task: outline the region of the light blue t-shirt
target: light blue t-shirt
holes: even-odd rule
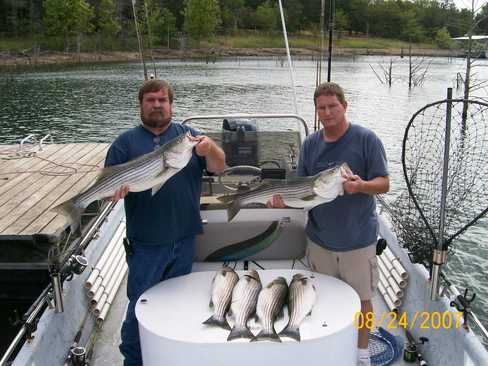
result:
[[[312,209],[309,213],[309,218],[306,230],[307,234],[312,241],[330,250],[337,251],[347,251],[366,247],[377,241],[378,227],[375,198],[370,195],[361,193],[351,194],[345,193],[331,202],[322,204]],[[359,176],[364,180],[369,180],[382,176],[388,176],[387,160],[383,145],[378,137],[371,131],[358,125],[351,123],[345,134],[338,140],[334,142],[326,142],[323,138],[323,130],[318,131],[307,137],[301,149],[297,175],[302,176],[311,176],[345,162],[349,165],[353,173]]]
[[[124,202],[126,214],[127,236],[129,240],[138,244],[149,245],[168,245],[183,239],[203,232],[200,214],[200,196],[203,170],[206,164],[204,158],[197,156],[193,149],[193,155],[187,166],[169,179],[153,197],[150,190],[139,192],[131,192],[125,197]],[[140,125],[121,134],[112,144],[108,151],[105,163],[106,166],[121,164],[153,151],[160,146],[178,136],[189,131],[195,136],[201,134],[188,126],[172,122],[168,129],[158,136]]]

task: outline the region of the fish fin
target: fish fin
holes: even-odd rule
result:
[[[240,204],[239,200],[235,200],[227,207],[228,219],[229,222],[233,220],[234,218],[238,213],[240,209]]]
[[[312,194],[308,196],[302,198],[303,201],[311,201],[318,195]]]
[[[281,340],[274,330],[272,332],[264,331],[266,330],[261,330],[261,332],[256,336],[251,339],[251,342],[268,340],[269,341],[277,342],[281,342]]]
[[[216,198],[221,202],[225,204],[227,204],[231,203],[236,199],[237,195],[238,194],[227,194],[219,196]]]
[[[81,236],[81,217],[85,209],[84,207],[79,207],[76,203],[78,196],[75,196],[70,199],[50,209],[67,218],[70,227],[71,233],[77,236]]]
[[[152,187],[152,190],[151,193],[153,197],[160,189],[163,186],[165,182],[166,181],[162,182],[161,183],[156,185]]]
[[[240,209],[240,203],[238,199],[237,198],[238,194],[232,194],[228,195],[222,195],[216,198],[219,200],[219,201],[227,205],[228,221],[230,222],[236,216]]]
[[[288,325],[279,333],[278,332],[278,336],[291,338],[299,342],[300,342],[301,338],[300,336],[299,327],[293,328]]]
[[[244,338],[250,339],[254,338],[254,336],[250,330],[246,327],[245,326],[243,327],[235,325],[232,329],[227,339],[227,341],[231,341],[235,339]]]
[[[205,320],[202,324],[213,326],[217,326],[222,328],[226,330],[231,330],[231,328],[229,324],[225,318],[222,320],[217,319],[213,314],[209,319]]]

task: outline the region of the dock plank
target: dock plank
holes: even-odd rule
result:
[[[9,145],[0,145],[0,177],[4,179],[0,183],[1,187],[6,186],[15,185],[15,182],[20,181],[24,175],[18,174],[18,172],[39,169],[48,164],[44,159],[50,160],[60,153],[58,145],[48,145],[44,147],[42,151],[39,151],[33,156],[22,155],[16,156],[9,153],[4,153],[13,149],[18,150],[17,145],[14,149]],[[67,153],[70,146],[74,146],[74,144],[67,144],[63,146]]]
[[[32,222],[46,212],[66,189],[71,186],[68,182],[72,180],[77,180],[87,175],[92,182],[96,176],[96,171],[89,173],[78,173],[65,176],[54,176],[56,177],[43,176],[37,183],[38,188],[27,193],[28,197],[17,206],[10,216],[18,216],[15,221],[10,220],[11,224],[6,229],[10,232],[17,234],[23,233],[23,228],[28,226]],[[88,163],[99,162],[100,158],[99,155],[104,155],[105,150],[103,146],[99,146],[92,144],[87,144],[81,151],[79,163]],[[2,219],[0,221],[0,230],[5,224]],[[71,196],[80,192],[78,191],[71,191]]]
[[[28,210],[34,208],[42,198],[43,195],[67,177],[63,176],[48,176],[35,172],[27,175],[25,179],[25,184],[20,184],[7,192],[3,197],[5,201],[0,207],[3,213],[8,213],[5,217],[0,218],[0,233],[8,227],[10,222],[16,221],[19,218]],[[70,157],[83,155],[88,152],[89,152],[90,146],[83,145],[81,149],[76,150]]]
[[[51,214],[50,209],[54,203],[64,201],[60,197],[71,196],[79,193],[94,180],[98,172],[94,170],[94,166],[102,167],[109,144],[102,144],[93,143],[89,144],[68,144],[48,145],[41,156],[49,161],[41,160],[34,157],[27,161],[20,162],[25,159],[18,159],[3,161],[2,171],[14,171],[20,169],[32,171],[14,176],[7,184],[0,185],[0,236],[25,236],[45,233],[40,230],[30,229],[26,231],[25,229],[34,227],[42,229],[52,218],[47,219],[43,216]],[[75,174],[59,175],[46,175],[38,172],[43,169],[59,169],[55,164],[75,165],[78,170]],[[34,225],[38,219],[44,222],[39,225]],[[80,181],[84,182],[84,186],[75,184]],[[51,229],[50,233],[59,231],[58,227],[56,231]]]
[[[32,164],[27,164],[17,169],[8,170],[11,172],[18,172],[8,182],[0,187],[0,210],[2,210],[2,206],[7,202],[12,201],[14,197],[26,190],[29,192],[33,184],[36,184],[45,177],[45,173],[47,173],[56,166],[51,162],[56,162],[56,164],[65,164],[72,160],[72,156],[76,156],[80,154],[80,152],[84,145],[82,144],[69,144],[57,151],[48,158],[38,156],[30,158]]]
[[[96,173],[89,173],[73,175],[64,180],[62,185],[56,191],[56,195],[52,194],[47,198],[50,207],[54,207],[88,188],[93,182],[96,177]],[[68,224],[67,220],[64,216],[60,215],[53,211],[47,211],[38,216],[27,225],[21,229],[25,234],[30,235],[40,232],[48,236],[58,236]],[[96,152],[98,153],[90,157],[90,164],[95,164],[102,167],[105,160],[107,147],[103,147]],[[52,221],[56,218],[58,219],[54,222]]]

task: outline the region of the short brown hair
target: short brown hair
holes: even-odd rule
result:
[[[316,106],[316,99],[320,96],[324,95],[325,96],[333,96],[335,95],[341,104],[345,105],[346,103],[344,92],[342,88],[337,84],[332,82],[324,82],[317,86],[314,93],[314,103]]]
[[[143,98],[144,94],[152,92],[157,92],[161,90],[166,90],[168,94],[169,100],[172,105],[173,101],[173,91],[171,87],[167,82],[163,80],[152,79],[144,82],[142,86],[140,87],[138,96],[139,102],[140,103],[142,103]]]

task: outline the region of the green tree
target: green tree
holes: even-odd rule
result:
[[[161,15],[162,21],[160,31],[162,43],[165,44],[170,49],[170,42],[171,36],[177,32],[176,22],[176,18],[171,11],[167,8],[163,8]]]
[[[149,43],[149,47],[153,49],[153,45],[161,43],[162,37],[161,32],[163,28],[163,21],[161,8],[158,0],[144,0],[141,5],[141,10],[139,18],[140,22],[140,26],[141,32],[147,34],[147,40]]]
[[[235,32],[237,31],[239,25],[239,21],[243,18],[244,4],[244,0],[220,0],[221,11],[222,19],[222,26],[226,31],[231,30]]]
[[[97,48],[101,51],[103,39],[112,39],[121,29],[120,21],[117,17],[116,12],[116,8],[115,4],[113,0],[99,0],[98,3],[94,9],[94,25],[95,31],[97,35]]]
[[[198,41],[212,36],[221,22],[220,8],[217,0],[185,0],[184,15],[184,29],[190,38]]]
[[[337,32],[338,38],[341,38],[342,32],[348,29],[349,25],[349,20],[347,15],[341,10],[337,10],[335,14],[335,23],[334,25]]]
[[[64,47],[65,51],[69,51],[69,37],[77,34],[78,51],[80,46],[80,38],[82,33],[89,33],[93,30],[90,21],[93,16],[93,10],[85,0],[44,0],[43,7],[44,5],[44,23],[46,34],[51,35],[56,35],[61,34],[64,38]]]
[[[293,32],[300,30],[304,25],[304,20],[302,0],[286,0],[283,4],[285,13],[287,30]]]
[[[409,11],[401,14],[401,18],[400,18],[402,26],[401,29],[400,38],[407,41],[416,42],[422,42],[425,38],[424,29],[419,25],[416,19],[415,15],[413,11]]]
[[[434,40],[438,47],[443,49],[447,49],[451,47],[452,41],[451,37],[446,27],[437,30],[436,35]]]
[[[266,2],[266,3],[258,6],[256,10],[255,17],[256,27],[260,29],[268,31],[277,29],[278,19],[278,11],[270,2]]]

